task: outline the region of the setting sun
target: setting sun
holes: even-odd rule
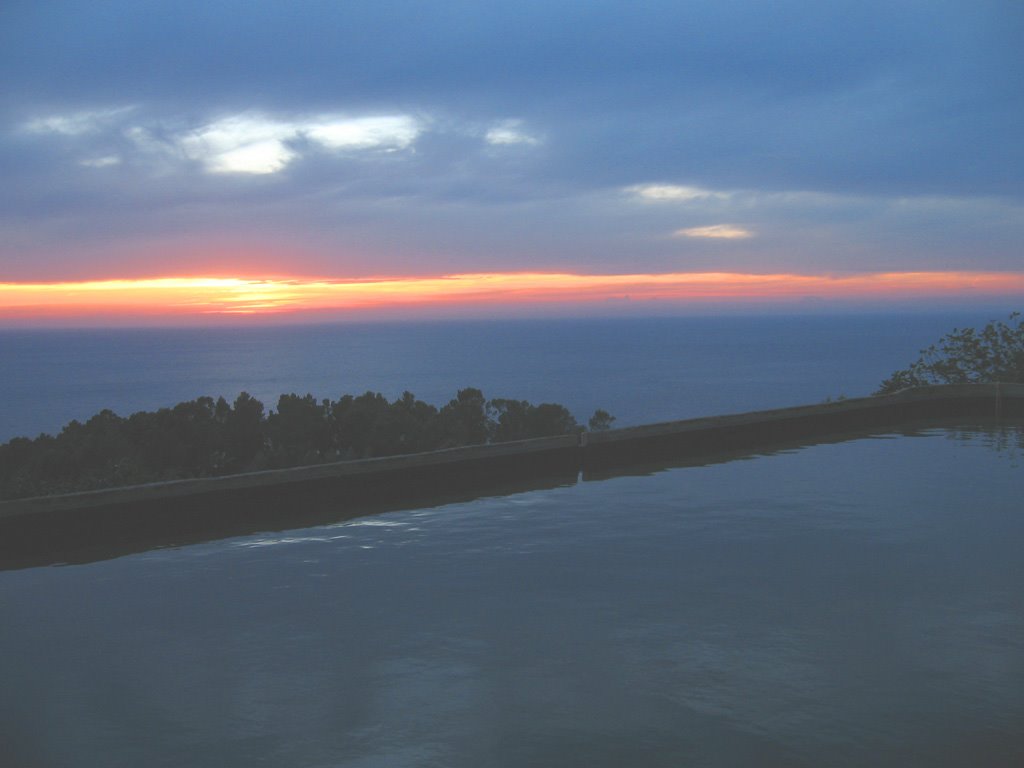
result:
[[[432,277],[393,277],[366,279],[176,277],[170,278],[44,283],[0,283],[0,318],[69,318],[100,314],[121,317],[165,315],[170,316],[260,315],[332,310],[360,310],[424,306],[528,305],[550,303],[589,304],[618,299],[688,303],[761,300],[784,302],[811,298],[842,299],[898,298],[1024,294],[1024,275],[1011,273],[955,272],[909,272],[835,276],[831,275],[702,273],[631,274],[602,275],[562,273],[525,272],[461,274]]]

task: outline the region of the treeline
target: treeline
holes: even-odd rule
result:
[[[243,391],[231,405],[223,398],[203,397],[151,412],[142,411],[125,418],[105,409],[85,422],[70,421],[57,436],[41,435],[37,439],[16,438],[0,446],[0,498],[9,499],[187,478],[209,477],[250,471],[419,452],[454,447],[575,433],[583,429],[563,405],[504,399],[486,400],[479,389],[466,388],[440,409],[406,392],[392,403],[379,393],[368,392],[359,396],[346,395],[335,401],[293,394],[281,395],[276,410],[266,413],[263,403]],[[587,423],[591,430],[606,429],[615,418],[599,409]]]

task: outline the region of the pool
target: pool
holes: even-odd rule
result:
[[[1024,451],[1020,424],[876,435],[695,466],[650,468],[649,472],[420,509],[396,511],[313,527],[149,551],[87,564],[0,572],[0,741],[13,765],[40,766],[722,766],[1018,766],[1024,763]]]

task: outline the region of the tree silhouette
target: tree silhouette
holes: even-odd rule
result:
[[[1009,322],[992,321],[981,329],[955,329],[935,344],[922,351],[920,357],[906,369],[896,371],[881,384],[875,394],[887,394],[909,387],[937,384],[954,384],[996,382],[1024,382],[1024,321],[1016,311],[1009,316]]]
[[[329,401],[319,402],[310,394],[301,397],[295,394],[284,394],[279,397],[276,411],[267,416],[265,429],[269,445],[270,457],[272,465],[285,466],[305,462],[316,462],[320,457],[328,454],[332,446],[331,425],[329,421]]]
[[[441,433],[441,442],[439,447],[450,447],[486,443],[488,436],[488,424],[486,410],[486,402],[482,392],[475,388],[467,388],[458,391],[457,396],[441,409],[438,415]]]
[[[262,452],[265,443],[263,423],[264,411],[263,403],[243,391],[235,400],[233,408],[227,415],[225,426],[225,446],[229,460],[229,465],[238,471],[250,468],[256,456]]]
[[[16,438],[0,446],[0,498],[15,498],[192,477],[206,477],[259,469],[420,452],[435,449],[573,433],[581,429],[566,407],[548,402],[535,406],[524,400],[498,399],[487,401],[479,388],[464,388],[441,409],[417,399],[408,390],[392,403],[376,392],[319,401],[311,395],[284,394],[278,398],[276,410],[266,414],[263,403],[242,391],[231,405],[223,398],[201,397],[151,412],[142,410],[125,419],[106,409],[84,422],[72,421],[55,437]],[[605,428],[615,418],[600,410],[590,420],[591,429]]]
[[[604,431],[610,429],[612,424],[616,418],[603,409],[597,409],[588,421],[588,427],[589,431]]]

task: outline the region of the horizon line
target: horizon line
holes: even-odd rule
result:
[[[990,298],[1024,298],[1024,272],[952,270],[940,271],[907,271],[805,274],[788,272],[760,273],[718,271],[608,274],[587,274],[554,271],[476,272],[439,275],[341,278],[274,275],[252,276],[201,275],[49,281],[0,281],[0,321],[108,320],[199,320],[295,318],[337,313],[356,317],[390,312],[402,315],[444,312],[498,312],[523,309],[596,310],[627,305],[633,310],[690,310],[720,304],[755,306],[764,302],[795,307],[824,302],[892,302],[946,299],[974,301]]]

